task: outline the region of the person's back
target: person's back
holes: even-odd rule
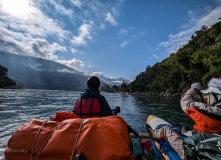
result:
[[[96,117],[112,116],[112,111],[104,96],[101,95],[99,90],[98,89],[100,85],[100,81],[98,77],[92,76],[91,78],[90,76],[87,82],[88,89],[84,90],[82,94],[80,99],[77,102],[74,109],[74,113],[79,117],[81,118]]]

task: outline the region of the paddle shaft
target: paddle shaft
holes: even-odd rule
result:
[[[151,138],[150,134],[144,133],[138,133],[139,135],[139,137],[138,137],[132,133],[130,133],[130,137],[133,138]]]
[[[160,144],[155,140],[153,140],[153,142],[158,150],[161,154],[162,157],[166,160],[170,160],[169,156],[168,155],[164,153],[165,152],[160,149]]]

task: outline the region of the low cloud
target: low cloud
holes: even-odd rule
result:
[[[203,25],[208,26],[208,27],[216,22],[218,22],[217,21],[221,14],[221,5],[220,5],[216,7],[216,8],[208,10],[206,16],[204,12],[202,16],[202,14],[197,16],[197,14],[191,11],[189,11],[189,21],[187,25],[186,23],[184,29],[182,30],[176,34],[173,34],[169,35],[169,40],[164,42],[161,42],[159,45],[161,50],[162,48],[168,53],[174,53],[181,47],[187,43],[191,39],[191,35],[194,35],[197,30],[200,30]]]
[[[87,76],[95,76],[99,77],[103,75],[103,72],[98,72],[86,73],[87,72],[83,73]]]
[[[27,34],[23,34],[18,32],[15,32],[4,27],[1,27],[0,25],[0,42],[1,50],[3,51],[15,53],[20,54],[37,57],[53,60],[58,58],[56,54],[54,54],[58,51],[66,52],[66,48],[56,43],[51,44],[46,41],[45,39],[35,38]]]
[[[57,55],[55,55],[55,52],[58,51],[64,51],[62,52],[66,51],[66,48],[61,46],[56,43],[53,43],[51,46],[46,40],[42,39],[39,39],[35,40],[32,44],[32,48],[33,52],[35,55],[35,56],[47,59],[54,60],[58,59]]]
[[[72,69],[64,68],[65,69],[58,70],[58,72],[62,72],[75,73]]]
[[[106,21],[115,26],[117,25],[117,22],[116,21],[110,12],[109,11],[106,15],[105,21]]]
[[[79,69],[84,67],[84,63],[81,61],[74,58],[73,58],[69,60],[56,60],[56,62],[60,63],[67,66],[68,67],[72,68],[73,69]]]
[[[10,52],[23,55],[38,57],[51,60],[55,60],[59,58],[56,54],[57,51],[66,52],[66,47],[63,46],[53,41],[49,43],[46,39],[49,36],[55,36],[58,40],[63,39],[68,39],[70,32],[65,30],[54,20],[45,15],[42,11],[35,6],[34,1],[25,0],[18,3],[12,0],[2,0],[0,3],[0,49],[3,51]],[[14,11],[13,7],[15,7],[19,10]]]

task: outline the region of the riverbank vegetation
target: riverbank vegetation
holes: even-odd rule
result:
[[[0,66],[0,88],[13,88],[11,87],[16,86],[16,82],[12,80],[7,76],[8,71],[9,70],[1,65]]]
[[[158,94],[163,92],[166,93],[182,93],[188,89],[192,83],[196,82],[200,82],[205,88],[209,80],[213,77],[221,77],[221,22],[217,22],[209,28],[206,26],[202,26],[201,30],[195,32],[195,35],[192,35],[191,40],[187,44],[182,47],[175,53],[171,53],[169,57],[158,63],[152,66],[147,66],[145,71],[140,73],[132,83],[128,84],[123,83],[119,88],[119,90],[125,92],[139,92],[154,93]]]

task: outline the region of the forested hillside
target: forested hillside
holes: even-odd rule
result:
[[[0,88],[11,88],[9,87],[14,86],[17,84],[7,76],[8,69],[0,65]]]
[[[195,35],[192,35],[191,39],[188,44],[185,45],[176,52],[171,54],[170,56],[159,63],[154,64],[156,65],[146,67],[146,71],[139,74],[133,82],[129,85],[125,91],[134,92],[144,92],[157,93],[164,92],[177,93],[181,93],[190,87],[191,83],[196,82],[201,82],[205,88],[209,80],[213,77],[221,77],[221,22],[217,22],[209,28],[203,25],[200,31],[195,32]]]

